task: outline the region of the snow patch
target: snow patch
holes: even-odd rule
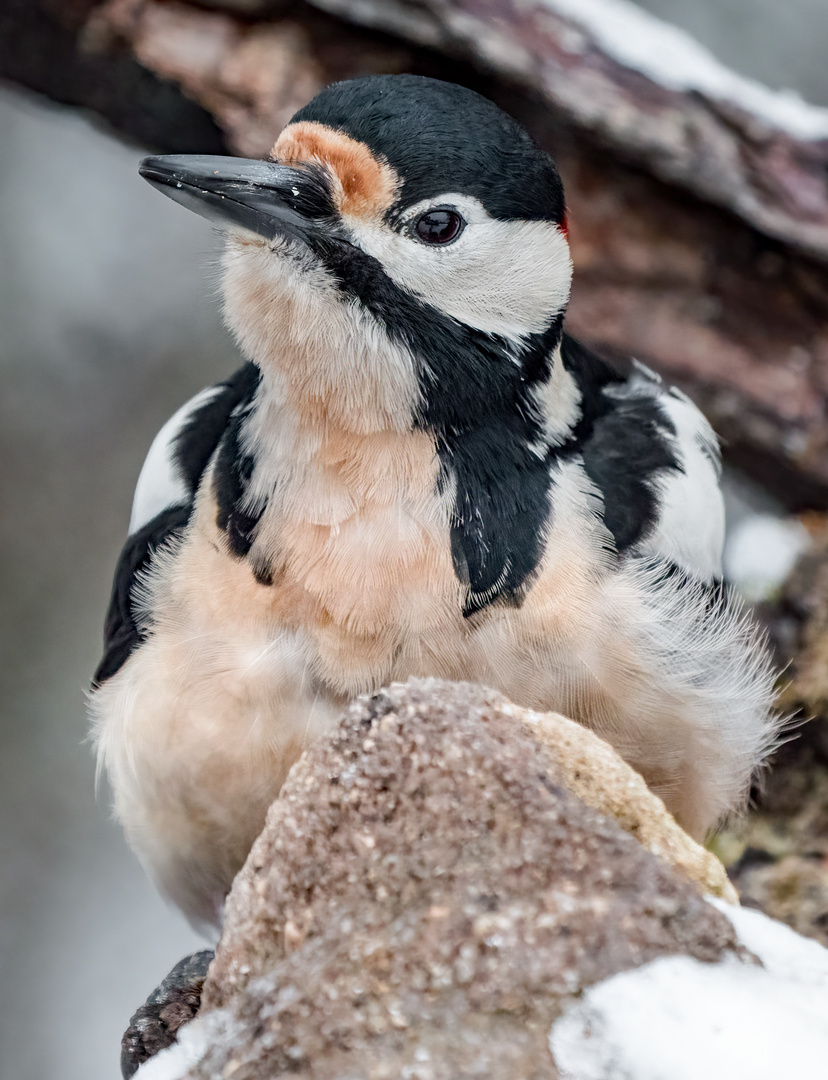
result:
[[[802,936],[784,924],[758,911],[730,904],[720,899],[708,896],[705,900],[723,913],[731,923],[741,944],[761,960],[764,968],[769,974],[782,979],[792,979],[799,983],[812,985],[828,996],[828,950],[817,942]],[[823,1028],[828,1024],[828,1001],[823,1012]]]
[[[695,90],[710,98],[728,101],[798,139],[817,140],[828,138],[828,109],[808,104],[793,90],[777,91],[732,71],[685,31],[661,20],[625,0],[541,0],[547,7],[586,30],[603,50],[622,65],[635,70],[668,89],[683,92]]]
[[[817,996],[812,987],[777,979],[762,968],[734,962],[712,965],[685,956],[660,959],[635,971],[619,975],[588,990],[579,1004],[555,1023],[550,1034],[550,1048],[563,1080],[725,1080],[749,1074],[752,1080],[777,1080],[781,1077],[795,1077],[799,1080],[824,1080],[828,1049],[828,992]]]
[[[198,1061],[198,1057],[193,1057],[188,1053],[186,1040],[189,1030],[196,1021],[180,1029],[179,1041],[168,1048],[160,1051],[137,1069],[134,1080],[181,1080]]]
[[[797,559],[807,548],[810,542],[809,534],[801,522],[793,518],[778,518],[771,514],[753,514],[746,517],[735,526],[726,543],[723,563],[725,576],[749,602],[754,603],[769,598],[782,584],[792,569]]]
[[[828,1059],[828,950],[764,915],[708,898],[731,922],[742,944],[761,959],[763,966],[731,957],[717,964],[706,964],[687,956],[666,957],[596,984],[552,1026],[548,1044],[563,1080],[727,1080],[748,1075],[754,1080],[779,1080],[780,1076],[808,1080],[825,1078]]]
[[[231,1046],[238,1033],[238,1025],[226,1009],[212,1011],[185,1024],[178,1032],[178,1041],[167,1049],[161,1051],[140,1066],[134,1075],[134,1080],[183,1080],[194,1066],[200,1063],[212,1046]]]

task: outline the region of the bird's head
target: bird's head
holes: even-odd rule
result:
[[[406,74],[353,80],[328,87],[292,118],[266,161],[189,155],[153,157],[142,162],[142,175],[173,198],[229,231],[223,283],[227,318],[247,355],[306,399],[361,418],[363,424],[419,425],[435,429],[453,426],[480,409],[507,407],[530,384],[549,379],[549,359],[558,341],[571,278],[561,181],[552,160],[515,121],[478,94],[455,85]]]

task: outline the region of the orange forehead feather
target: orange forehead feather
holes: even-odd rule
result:
[[[386,162],[374,155],[366,145],[341,132],[316,122],[304,121],[286,126],[273,148],[270,157],[286,165],[313,162],[325,165],[334,178],[334,200],[341,213],[370,217],[380,216],[393,205],[400,186],[400,180],[395,170]]]

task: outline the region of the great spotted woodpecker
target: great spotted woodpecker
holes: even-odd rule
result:
[[[597,730],[641,773],[685,827],[698,838],[744,800],[752,773],[773,743],[772,679],[761,642],[720,581],[723,517],[718,446],[706,420],[688,398],[636,363],[623,375],[567,335],[562,327],[572,279],[562,185],[553,162],[515,121],[469,89],[402,74],[331,85],[294,116],[266,161],[194,156],[147,157],[141,174],[164,193],[227,230],[222,282],[226,318],[248,361],[235,375],[185,404],[156,438],[138,483],[129,537],[118,567],[92,703],[98,750],[130,841],[159,885],[197,923],[217,923],[224,898],[293,762],[309,740],[329,728],[348,699],[410,676],[436,676],[491,685],[526,707],[563,712]]]

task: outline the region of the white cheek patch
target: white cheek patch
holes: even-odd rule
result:
[[[345,219],[356,245],[379,260],[388,276],[398,285],[457,320],[478,330],[515,340],[544,331],[565,306],[569,296],[572,268],[568,243],[559,226],[547,221],[505,221],[492,218],[478,200],[452,192],[416,205],[406,212],[403,229],[399,233],[380,221],[350,216]],[[406,227],[429,208],[454,208],[468,224],[455,242],[443,246],[423,244],[410,235]]]

